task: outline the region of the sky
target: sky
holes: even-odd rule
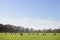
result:
[[[60,28],[60,0],[0,0],[0,23],[5,24],[10,24],[14,25],[21,26],[28,28],[41,29],[47,29],[52,28],[52,29],[56,28]]]

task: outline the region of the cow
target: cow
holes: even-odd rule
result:
[[[55,33],[52,35],[57,35]]]

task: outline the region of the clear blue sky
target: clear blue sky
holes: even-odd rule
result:
[[[0,0],[0,23],[9,24],[18,25],[22,26],[27,27],[38,29],[39,29],[42,28],[40,29],[51,28],[59,28],[60,26],[60,0]]]
[[[51,19],[60,20],[60,0],[0,0],[0,16],[4,16],[13,17],[25,18],[29,18],[42,19]]]

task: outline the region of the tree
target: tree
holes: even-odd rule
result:
[[[52,29],[48,29],[47,32],[48,33],[52,33]]]
[[[4,31],[2,30],[3,28],[3,24],[0,24],[0,32]]]

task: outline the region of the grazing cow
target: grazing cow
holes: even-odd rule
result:
[[[42,34],[46,36],[46,33],[44,33]]]
[[[21,36],[23,36],[23,33],[20,33]]]
[[[57,35],[55,33],[52,35]]]
[[[43,33],[43,35],[44,35],[44,34]]]
[[[45,34],[46,36],[46,33]]]

